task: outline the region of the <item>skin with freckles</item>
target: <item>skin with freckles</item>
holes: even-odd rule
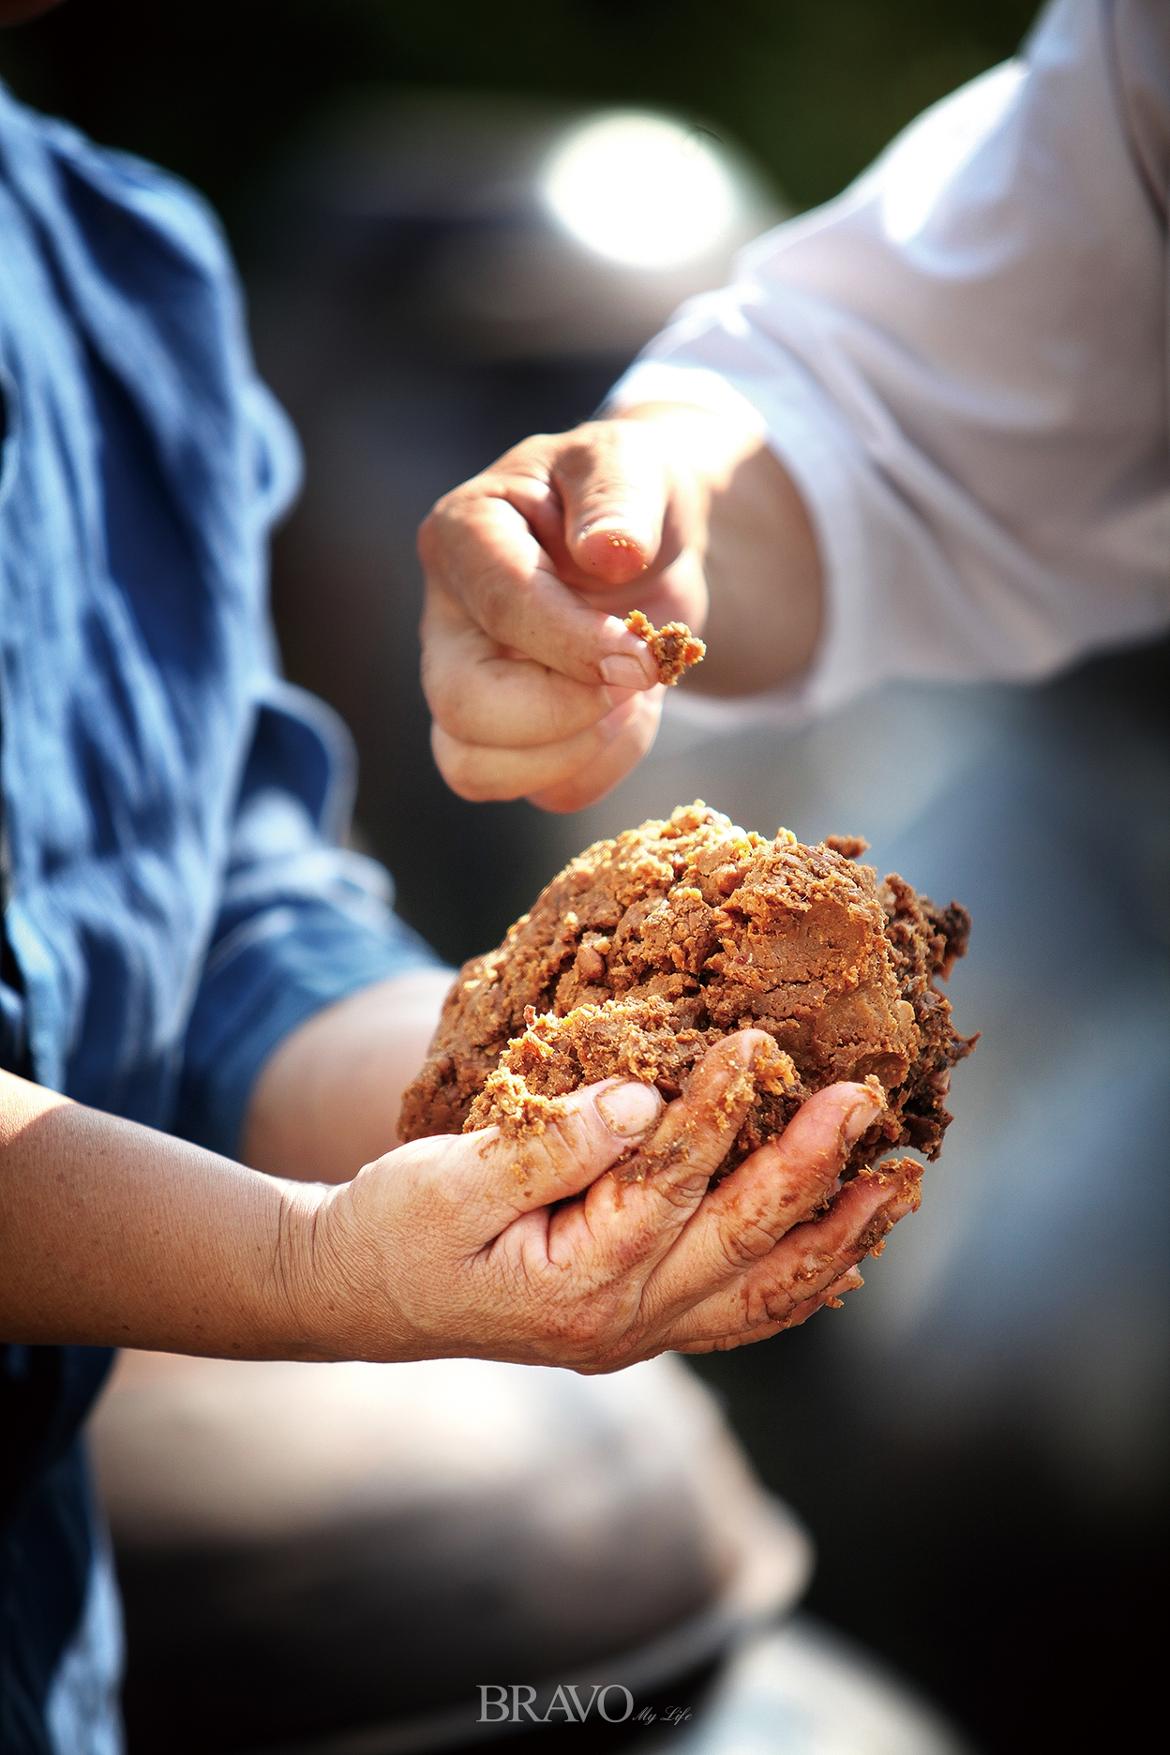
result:
[[[671,1348],[696,1353],[738,1346],[797,1324],[855,1284],[852,1269],[916,1202],[917,1166],[898,1166],[837,1186],[850,1146],[878,1116],[881,1098],[867,1085],[831,1085],[804,1104],[785,1133],[713,1185],[774,1049],[761,1031],[723,1038],[697,1067],[686,1094],[667,1106],[651,1086],[613,1079],[574,1092],[549,1109],[544,1130],[519,1141],[497,1127],[418,1140],[375,1159],[347,1182],[302,1181],[253,1171],[188,1143],[72,1102],[0,1071],[0,1329],[11,1341],[129,1346],[222,1357],[399,1360],[472,1355],[605,1373]],[[335,1006],[277,1052],[248,1129],[257,1157],[275,1166],[285,1142],[303,1133],[294,1166],[301,1176],[338,1174],[338,1138],[355,1148],[385,1113],[376,1056],[352,1057],[355,1036],[376,1037],[378,1008],[393,1018],[396,982]],[[314,1112],[331,1086],[337,1139]],[[306,1076],[311,1060],[324,1063],[323,1085]],[[404,1046],[398,1021],[382,1040]]]
[[[773,1049],[763,1032],[744,1031],[715,1045],[700,1064],[686,1094],[664,1109],[652,1086],[608,1084],[565,1097],[543,1131],[520,1141],[495,1128],[449,1138],[419,1140],[393,1154],[394,1177],[384,1159],[332,1194],[316,1225],[314,1249],[327,1274],[367,1288],[351,1309],[344,1351],[357,1357],[434,1357],[449,1353],[567,1366],[588,1374],[613,1371],[671,1348],[694,1353],[728,1349],[796,1325],[858,1283],[855,1267],[916,1204],[919,1166],[906,1163],[837,1185],[850,1145],[874,1122],[881,1100],[870,1087],[844,1084],[827,1088],[805,1104],[785,1134],[710,1187],[754,1097],[753,1066]],[[623,1151],[597,1144],[596,1109],[612,1102],[611,1091],[635,1110],[638,1132]],[[662,1150],[667,1133],[685,1138],[685,1151]],[[644,1154],[648,1173],[635,1173]]]

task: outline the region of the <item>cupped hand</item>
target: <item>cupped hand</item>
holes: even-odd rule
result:
[[[288,1272],[305,1325],[323,1356],[389,1360],[471,1355],[606,1373],[669,1349],[699,1352],[737,1347],[795,1325],[860,1282],[856,1265],[917,1202],[918,1167],[905,1162],[837,1184],[850,1145],[874,1122],[881,1102],[868,1086],[838,1083],[806,1101],[786,1131],[710,1187],[754,1098],[756,1061],[774,1048],[762,1031],[744,1031],[713,1046],[699,1065],[684,1096],[666,1107],[651,1086],[612,1080],[583,1089],[560,1101],[543,1132],[515,1139],[499,1128],[413,1141],[363,1169],[352,1182],[320,1193]]]
[[[576,810],[607,793],[640,760],[655,739],[664,695],[647,645],[623,626],[626,613],[638,607],[657,623],[681,618],[697,632],[705,621],[707,596],[701,561],[702,490],[683,446],[652,422],[600,419],[563,434],[531,437],[437,503],[419,531],[419,551],[425,578],[422,679],[433,720],[432,745],[439,770],[456,793],[471,800],[527,798],[552,811]]]

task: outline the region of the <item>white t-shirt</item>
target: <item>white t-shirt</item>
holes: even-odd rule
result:
[[[1017,59],[982,76],[927,112],[839,199],[766,235],[742,253],[731,285],[688,302],[614,389],[615,404],[663,400],[752,409],[808,504],[826,565],[827,603],[823,637],[810,672],[788,695],[804,711],[829,707],[886,678],[1039,678],[1087,651],[1149,637],[1170,624],[1170,376],[1167,208],[1170,179],[1170,0],[1056,0]]]

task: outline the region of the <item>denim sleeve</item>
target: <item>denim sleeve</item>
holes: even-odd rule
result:
[[[348,736],[337,717],[319,701],[273,676],[265,686],[239,796],[219,914],[190,1018],[175,1131],[226,1156],[237,1155],[248,1100],[263,1063],[283,1039],[315,1012],[368,985],[414,969],[441,966],[426,944],[393,914],[390,879],[381,866],[338,845],[348,825],[354,763]]]

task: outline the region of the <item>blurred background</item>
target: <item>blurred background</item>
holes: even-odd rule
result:
[[[434,498],[530,431],[568,426],[594,409],[621,368],[684,294],[719,281],[736,246],[777,218],[834,195],[920,108],[1015,49],[1033,14],[1026,0],[730,0],[566,0],[560,5],[258,0],[163,6],[148,0],[77,0],[1,43],[0,72],[21,97],[189,177],[221,211],[247,283],[257,358],[301,430],[309,472],[302,502],[276,543],[274,600],[288,672],[339,707],[360,745],[359,837],[395,872],[401,911],[454,963],[494,942],[562,861],[589,841],[699,796],[759,831],[865,833],[874,862],[973,912],[973,950],[951,981],[960,1026],[984,1037],[954,1081],[956,1120],[919,1217],[896,1234],[862,1298],[787,1340],[700,1364],[768,1486],[796,1507],[818,1549],[809,1609],[911,1678],[981,1748],[1006,1751],[1092,1741],[1125,1748],[1155,1719],[1168,1454],[1166,1405],[1170,802],[1166,649],[1110,657],[1039,689],[898,689],[795,733],[697,715],[675,699],[653,758],[602,805],[565,821],[516,806],[469,807],[447,793],[432,768],[416,671],[414,529]]]

